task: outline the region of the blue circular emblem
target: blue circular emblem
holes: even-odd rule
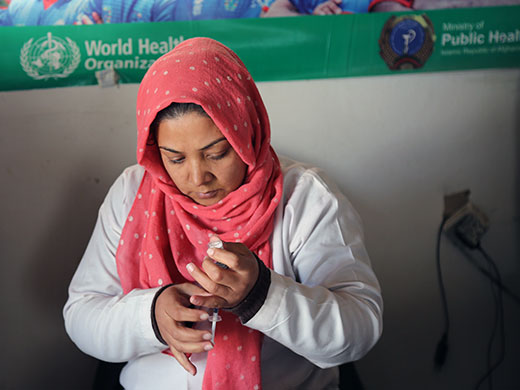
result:
[[[390,34],[389,42],[393,51],[400,56],[407,56],[412,55],[419,51],[423,45],[425,40],[425,34],[423,26],[415,20],[411,19],[405,19],[395,25]]]

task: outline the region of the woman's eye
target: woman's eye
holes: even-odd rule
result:
[[[218,153],[210,155],[207,157],[213,160],[219,160],[226,156],[228,154],[229,150],[230,149],[226,149],[225,151]]]
[[[170,159],[169,161],[174,164],[179,164],[183,162],[184,160],[184,158],[179,158],[175,159]]]

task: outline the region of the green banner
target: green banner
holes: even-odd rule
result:
[[[399,13],[376,13],[347,15],[170,22],[66,26],[0,27],[0,36],[3,48],[0,54],[0,90],[28,89],[97,84],[103,69],[114,69],[121,83],[138,83],[154,60],[171,49],[182,40],[197,36],[211,37],[222,42],[237,52],[251,72],[256,81],[265,81],[395,74],[483,68],[505,68],[520,67],[520,6],[471,8]]]

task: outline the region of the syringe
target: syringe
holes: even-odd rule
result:
[[[214,344],[214,340],[216,331],[216,323],[222,320],[221,316],[218,314],[219,310],[218,308],[214,308],[213,313],[208,319],[212,324],[212,334],[211,343]],[[208,249],[210,248],[219,249],[223,249],[223,244],[221,240],[217,240],[219,241],[210,241],[208,244]],[[218,262],[215,263],[220,267],[224,269],[228,269],[228,266],[222,263]]]
[[[216,323],[222,320],[221,316],[218,314],[219,310],[218,308],[214,308],[213,311],[213,313],[210,317],[209,315],[208,321],[212,322],[211,332],[212,332],[211,342],[214,346],[214,341],[216,330]]]

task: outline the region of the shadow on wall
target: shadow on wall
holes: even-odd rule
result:
[[[45,221],[45,226],[40,226],[39,242],[32,245],[32,252],[24,262],[26,268],[22,274],[24,288],[21,300],[31,306],[30,314],[26,314],[23,323],[28,324],[29,330],[36,338],[36,351],[47,351],[48,359],[40,359],[33,367],[31,376],[36,388],[41,387],[57,389],[91,389],[98,361],[80,352],[66,334],[62,314],[63,306],[68,296],[68,286],[87,244],[97,217],[97,211],[113,179],[98,166],[93,165],[94,159],[90,159],[87,164],[70,170],[74,174],[60,180],[52,202],[58,206],[52,216]],[[26,382],[21,388],[30,388],[34,384]],[[25,344],[24,348],[31,347]]]
[[[515,178],[516,178],[515,189],[515,198],[518,200],[520,199],[520,77],[517,82],[517,90],[515,94],[516,98],[516,102],[515,106],[517,107],[516,114],[516,133],[515,131],[516,139],[516,165],[515,169],[516,173]],[[518,201],[516,203],[515,217],[514,221],[519,233],[517,236],[520,236],[520,201]],[[520,240],[515,240],[516,249],[516,253],[520,253]]]

